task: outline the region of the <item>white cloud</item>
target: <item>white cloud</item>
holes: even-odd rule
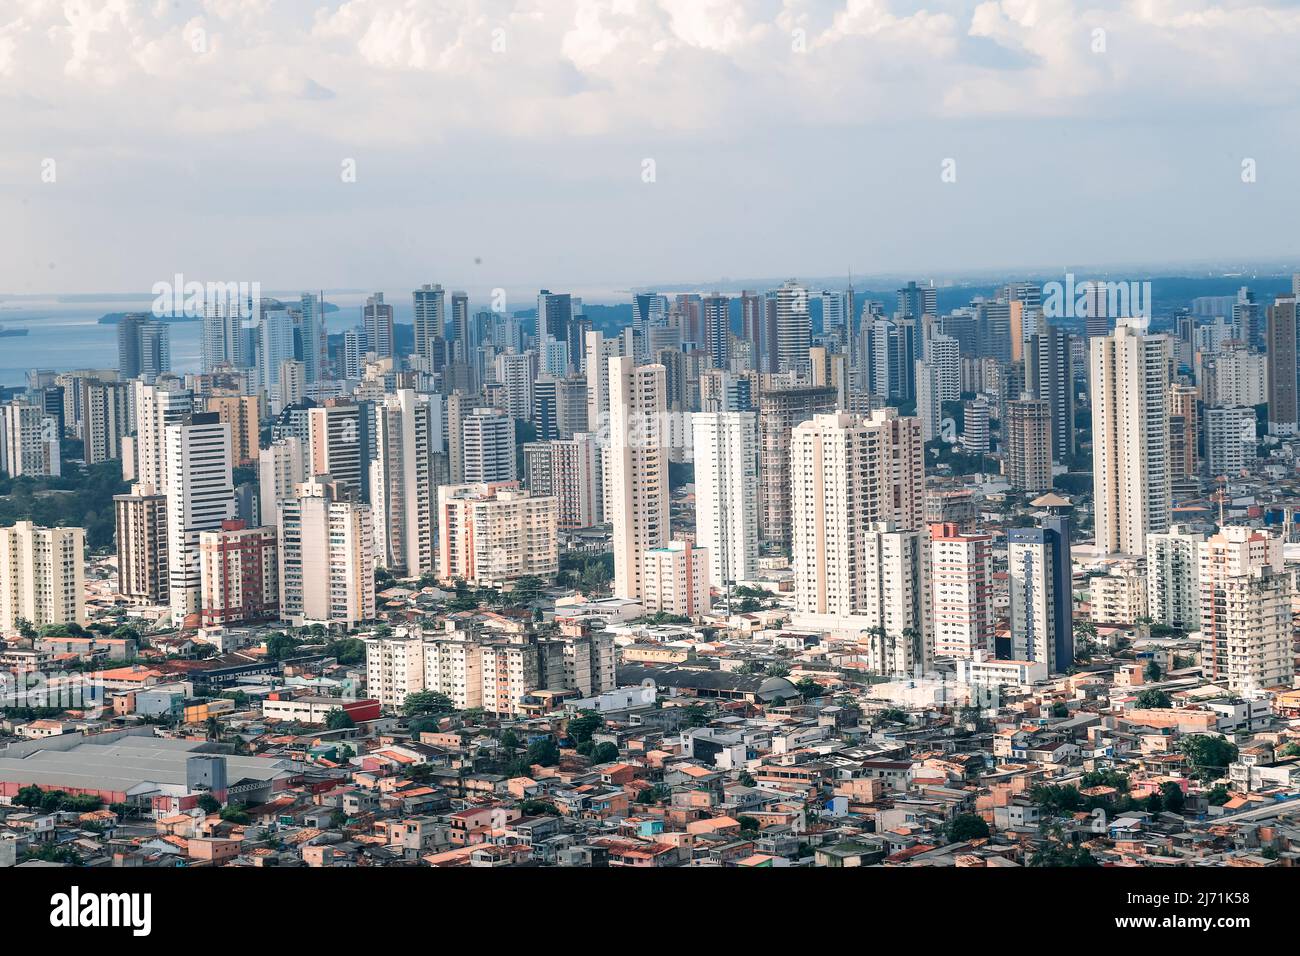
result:
[[[177,191],[207,182],[214,216],[234,181],[274,204],[326,207],[340,199],[377,209],[375,170],[387,170],[386,214],[400,215],[397,183],[416,192],[436,178],[439,210],[481,178],[484,183],[447,226],[455,233],[472,217],[497,224],[560,182],[575,222],[585,215],[625,221],[660,213],[662,201],[616,191],[648,154],[658,158],[662,191],[695,189],[678,212],[694,216],[728,187],[794,195],[823,186],[823,167],[898,163],[841,190],[927,203],[927,220],[937,224],[952,212],[906,177],[960,151],[967,129],[1012,123],[982,181],[1028,157],[1061,165],[1060,177],[1087,178],[1099,159],[1043,140],[1046,129],[1078,143],[1111,129],[1123,149],[1132,129],[1183,116],[1185,165],[1221,145],[1228,170],[1244,155],[1261,156],[1261,183],[1296,165],[1293,156],[1267,148],[1295,125],[1294,49],[1300,30],[1300,7],[1284,0],[670,0],[64,0],[0,0],[0,121],[8,146],[0,155],[0,186],[30,183],[40,157],[61,157],[61,190],[85,181],[112,186],[79,201],[117,214],[148,198],[175,170]],[[1017,175],[1006,186],[985,186],[984,208],[971,201],[968,226],[1019,201]],[[336,189],[338,162],[347,155],[361,159],[361,186],[351,194]],[[0,214],[29,215],[32,229],[51,229],[37,204],[8,208],[0,187]],[[751,232],[703,249],[760,242]],[[1092,30],[1105,29],[1106,52],[1094,53]],[[962,153],[963,185],[978,171]],[[862,241],[846,219],[845,246]],[[231,238],[213,226],[213,249]],[[70,219],[61,236],[78,233]]]

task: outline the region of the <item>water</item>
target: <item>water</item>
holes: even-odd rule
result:
[[[70,300],[24,298],[0,301],[0,323],[11,328],[28,328],[27,337],[0,338],[0,386],[21,387],[26,385],[28,371],[32,369],[51,369],[55,370],[117,368],[117,325],[98,324],[99,318],[108,313],[151,311],[152,299],[143,295],[139,299],[116,297],[99,300],[83,296]],[[169,322],[172,371],[178,374],[200,371],[200,321]],[[330,333],[339,333],[358,324],[360,319],[359,307],[366,296],[343,294],[329,297],[330,303],[340,306],[340,311],[328,313],[327,324]],[[403,311],[399,300],[395,314],[396,320],[401,321]]]

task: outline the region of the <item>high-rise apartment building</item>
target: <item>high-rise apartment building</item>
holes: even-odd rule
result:
[[[1267,310],[1266,356],[1267,360],[1267,396],[1269,432],[1276,435],[1289,435],[1295,433],[1300,422],[1300,407],[1297,396],[1297,372],[1300,355],[1297,346],[1297,303],[1300,299],[1293,295],[1279,296]]]
[[[775,290],[769,291],[765,298],[765,313],[768,372],[807,371],[809,361],[808,351],[811,344],[811,317],[808,300],[808,290],[792,278]]]
[[[1050,409],[1052,446],[1051,460],[1060,463],[1068,461],[1075,453],[1075,380],[1070,333],[1066,328],[1049,325],[1027,337],[1024,351],[1026,390],[1030,396],[1047,402]]]
[[[674,540],[661,547],[647,549],[642,554],[642,593],[640,600],[648,614],[663,614],[695,620],[711,609],[709,556],[707,548],[697,548],[691,542]]]
[[[1105,553],[1144,555],[1146,534],[1167,530],[1170,522],[1171,493],[1169,455],[1168,389],[1171,371],[1168,337],[1145,335],[1123,323],[1108,335],[1091,337],[1090,345],[1095,531],[1096,546]]]
[[[929,565],[932,601],[934,654],[972,660],[981,651],[994,652],[994,620],[992,600],[992,552],[990,534],[964,534],[955,523],[930,524],[929,533],[930,560]]]
[[[648,550],[663,547],[669,539],[668,470],[664,431],[666,414],[666,371],[662,365],[636,366],[630,357],[609,358],[610,397],[608,469],[611,497],[606,516],[611,523],[615,566],[614,595],[635,600],[642,598],[642,553]]]
[[[36,477],[60,476],[61,470],[60,439],[56,418],[45,411],[42,406],[16,401],[0,406],[0,470],[11,477],[27,476]]]
[[[85,624],[84,595],[84,529],[75,527],[42,528],[29,521],[22,521],[0,530],[0,636],[8,638],[20,636],[20,623],[25,622],[36,629],[53,624]]]
[[[182,625],[188,616],[199,612],[202,584],[200,557],[200,534],[205,531],[219,530],[224,522],[234,517],[234,503],[229,428],[215,413],[193,413],[181,422],[165,426],[165,439],[169,593],[174,624]]]
[[[512,483],[448,486],[438,488],[440,540],[439,578],[446,583],[462,581],[481,586],[495,586],[527,576],[551,576],[558,572],[558,549],[557,532],[558,500],[552,496],[536,496]]]
[[[392,358],[395,354],[394,325],[393,306],[384,302],[383,293],[376,293],[368,298],[363,308],[363,322],[367,343],[367,350],[379,358]]]
[[[296,627],[311,623],[338,624],[348,629],[375,617],[376,606],[374,572],[375,564],[373,517],[371,506],[358,501],[351,485],[326,476],[315,476],[295,486],[292,495],[280,500],[278,510],[281,617]]]
[[[1225,683],[1233,694],[1247,694],[1275,687],[1290,688],[1295,673],[1291,636],[1292,573],[1284,568],[1281,539],[1247,526],[1225,526],[1199,546],[1201,657],[1202,674],[1208,680]]]
[[[836,411],[837,392],[832,388],[779,387],[762,391],[759,400],[759,475],[761,500],[760,523],[760,539],[778,549],[789,549],[791,541],[790,452],[792,431],[798,425],[819,415]]]
[[[130,605],[160,605],[169,603],[168,556],[168,542],[166,530],[166,496],[147,484],[137,483],[132,486],[129,494],[114,496],[116,532],[118,592]]]
[[[436,509],[435,491],[446,472],[445,456],[442,452],[439,410],[430,397],[408,389],[400,389],[394,394],[386,395],[375,411],[377,456],[370,466],[370,490],[374,516],[374,530],[377,564],[402,577],[417,577],[435,571]]]
[[[441,285],[425,284],[413,292],[413,305],[415,352],[427,371],[439,371],[446,361],[445,344],[445,293]]]
[[[217,414],[219,420],[229,426],[231,437],[232,459],[236,467],[249,467],[257,464],[259,457],[260,401],[259,396],[212,395],[205,398],[206,410]]]
[[[694,483],[696,491],[696,541],[710,555],[710,581],[720,588],[753,578],[757,572],[759,551],[758,442],[757,414],[751,411],[697,413],[692,416],[693,442],[695,461]]]
[[[1147,535],[1147,596],[1148,614],[1154,623],[1193,632],[1200,628],[1199,548],[1209,535],[1177,524],[1165,532]]]
[[[861,614],[871,592],[871,582],[864,576],[862,550],[869,526],[887,522],[890,534],[921,529],[924,518],[923,463],[919,420],[899,417],[892,407],[863,419],[845,414],[819,415],[793,429],[791,441],[791,502],[797,611],[810,615],[851,616]]]
[[[500,409],[479,408],[462,417],[460,432],[463,484],[488,484],[512,481],[517,478],[517,460],[515,440],[515,418]]]
[[[1063,514],[1049,514],[1041,519],[1039,528],[1013,528],[1008,531],[1008,569],[1012,659],[1046,664],[1051,673],[1061,672],[1072,666],[1074,659],[1069,518]]]
[[[1026,398],[1006,403],[1003,427],[1003,440],[1005,444],[1005,476],[1012,489],[1031,492],[1050,489],[1052,485],[1052,414],[1050,405],[1046,400]]]
[[[270,526],[250,528],[241,520],[233,519],[222,522],[220,529],[199,532],[200,595],[199,622],[202,627],[225,627],[265,623],[279,619],[279,560],[276,528]]]
[[[569,440],[531,443],[524,446],[526,487],[535,495],[556,497],[558,506],[557,520],[559,529],[568,530],[592,527],[602,521],[602,499],[598,450],[594,436],[580,431]]]

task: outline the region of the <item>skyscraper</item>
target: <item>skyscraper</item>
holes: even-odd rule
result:
[[[461,423],[461,459],[464,484],[491,484],[512,481],[517,477],[515,441],[515,420],[500,409],[479,408],[464,416]]]
[[[809,361],[808,351],[811,344],[811,321],[807,289],[791,278],[778,289],[768,292],[765,299],[768,349],[768,372],[807,371]]]
[[[607,519],[612,523],[615,566],[614,595],[635,600],[642,597],[642,555],[646,550],[663,547],[669,539],[668,470],[663,430],[666,416],[666,372],[662,365],[636,366],[630,356],[609,358],[610,401],[608,465],[611,491]]]
[[[440,370],[445,361],[445,294],[442,285],[425,284],[413,292],[413,304],[415,351],[430,372]]]
[[[986,534],[964,534],[955,523],[930,524],[930,576],[932,595],[934,650],[936,655],[972,659],[979,651],[994,652],[994,621],[992,599],[992,570],[991,537]]]
[[[1006,452],[1005,463],[1005,475],[1012,488],[1021,491],[1040,491],[1052,488],[1052,433],[1051,406],[1044,399],[1025,399],[1007,402],[1003,433]]]
[[[24,621],[36,628],[54,624],[85,624],[84,593],[84,529],[77,527],[42,528],[28,521],[21,521],[9,527],[0,528],[0,638],[20,637],[19,622]]]
[[[704,346],[708,353],[711,367],[718,369],[725,369],[729,367],[730,313],[730,299],[724,295],[716,292],[702,299]]]
[[[363,308],[363,320],[369,352],[373,353],[380,358],[394,357],[395,351],[393,307],[384,302],[383,293],[376,293],[368,298]]]
[[[842,413],[816,416],[794,428],[790,439],[791,505],[797,610],[803,614],[843,617],[863,613],[867,594],[873,592],[862,551],[868,528],[884,522],[890,535],[922,528],[924,508],[922,442],[917,418],[900,418],[893,408],[878,411],[866,419]]]
[[[1094,507],[1097,547],[1105,553],[1144,554],[1145,534],[1167,530],[1170,520],[1169,424],[1167,402],[1171,368],[1168,337],[1144,335],[1123,323],[1112,334],[1091,338],[1091,396],[1093,408]]]
[[[1246,694],[1274,687],[1290,687],[1295,673],[1291,640],[1292,574],[1284,568],[1281,539],[1245,526],[1227,526],[1199,545],[1199,571],[1202,645],[1201,664],[1203,676],[1212,681],[1225,683],[1233,694]]]
[[[1297,295],[1279,296],[1267,310],[1267,341],[1268,417],[1270,434],[1281,435],[1294,434],[1300,421],[1300,408],[1297,396],[1297,363],[1298,359],[1297,340]]]
[[[318,295],[304,292],[300,297],[299,324],[299,337],[301,348],[305,383],[314,383],[326,377],[328,336],[325,323],[323,303]]]
[[[754,412],[695,413],[692,417],[696,499],[696,543],[709,552],[711,582],[722,589],[734,582],[751,579],[757,573],[759,548],[758,525],[758,450],[757,417]]]
[[[166,428],[184,421],[193,409],[193,397],[190,391],[181,389],[179,379],[169,377],[152,385],[137,380],[133,383],[136,430],[134,445],[134,461],[131,473],[134,480],[151,486],[161,493],[165,493],[167,485]]]
[[[235,517],[229,427],[213,412],[190,413],[183,421],[165,427],[165,443],[169,592],[174,623],[178,625],[200,610],[201,580],[199,537],[203,531],[219,530],[225,520]]]
[[[837,394],[834,388],[794,388],[783,387],[763,391],[759,398],[759,476],[761,491],[760,534],[762,540],[780,549],[789,549],[791,539],[790,496],[790,443],[793,428],[817,415],[834,412],[836,408]]]
[[[421,395],[410,389],[401,389],[387,396],[375,409],[377,457],[371,464],[370,490],[375,522],[374,528],[377,565],[389,569],[397,576],[414,578],[435,571],[436,506],[434,489],[443,482],[446,469],[441,443],[442,430],[439,411],[428,395]]]
[[[319,622],[351,627],[375,617],[373,513],[371,507],[356,500],[354,489],[327,476],[316,476],[297,485],[290,496],[280,501],[278,511],[280,558],[280,601],[283,618],[296,626]]]
[[[1074,375],[1069,331],[1063,328],[1049,325],[1040,332],[1029,335],[1025,350],[1025,367],[1026,389],[1031,396],[1047,402],[1050,409],[1052,445],[1051,460],[1060,463],[1066,463],[1075,453],[1075,406]]]
[[[129,494],[114,496],[118,583],[117,593],[134,605],[161,605],[169,602],[168,562],[168,543],[166,529],[166,496],[157,492],[150,484],[133,484]]]
[[[1012,659],[1045,663],[1052,673],[1065,671],[1074,661],[1069,518],[1065,513],[1054,513],[1042,517],[1039,528],[1013,528],[1008,531],[1008,567],[1012,653]]]

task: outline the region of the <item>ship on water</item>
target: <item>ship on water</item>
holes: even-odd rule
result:
[[[10,328],[0,323],[0,337],[12,337],[27,336],[30,331],[26,328]]]

